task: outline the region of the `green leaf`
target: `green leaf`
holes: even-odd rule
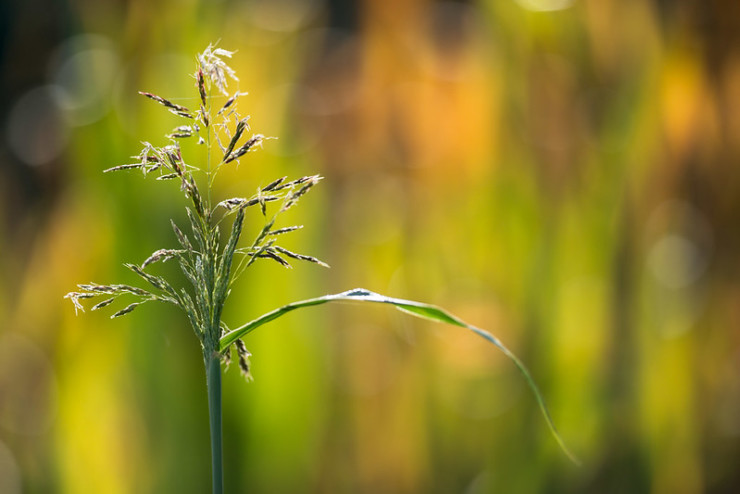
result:
[[[324,304],[330,302],[339,302],[343,301],[381,303],[391,305],[406,313],[423,318],[469,329],[495,346],[509,358],[516,366],[525,379],[533,393],[550,430],[563,452],[576,464],[580,464],[579,460],[570,452],[556,429],[543,397],[530,373],[521,360],[508,349],[500,340],[490,333],[467,323],[441,308],[431,305],[418,302],[384,296],[362,288],[358,288],[337,294],[329,295],[292,303],[269,312],[246,324],[223,335],[220,339],[220,352],[224,351],[233,343],[255,329],[284,315],[296,309]]]

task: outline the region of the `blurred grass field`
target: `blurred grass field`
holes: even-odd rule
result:
[[[255,382],[246,385],[233,367],[224,375],[225,479],[227,493],[720,493],[740,491],[740,228],[740,7],[730,2],[607,0],[362,1],[314,0],[67,2],[37,0],[0,6],[0,75],[3,131],[0,167],[0,493],[208,493],[211,471],[202,355],[184,317],[167,307],[150,305],[119,321],[97,312],[79,318],[61,296],[85,280],[137,283],[121,262],[141,262],[155,249],[175,244],[168,219],[184,220],[179,192],[135,174],[113,177],[103,173],[180,123],[136,92],[142,89],[178,101],[193,94],[194,55],[212,41],[237,52],[232,64],[247,95],[240,104],[254,131],[278,138],[220,177],[216,190],[225,196],[250,194],[276,177],[322,173],[326,178],[285,221],[307,225],[285,244],[329,262],[331,271],[303,264],[290,271],[259,264],[239,282],[226,308],[225,321],[235,326],[287,302],[358,287],[440,305],[497,335],[527,363],[544,393],[562,435],[584,464],[577,468],[559,451],[520,375],[507,359],[465,331],[404,318],[384,308],[322,307],[282,319],[248,336]]]

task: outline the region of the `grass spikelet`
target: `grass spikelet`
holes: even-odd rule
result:
[[[113,319],[125,315],[133,311],[133,310],[144,302],[134,302],[110,316],[112,320]]]
[[[108,173],[108,172],[125,170],[138,169],[142,169],[146,166],[140,163],[134,163],[132,164],[127,164],[115,166],[107,169],[103,170],[103,173]]]
[[[224,364],[225,371],[229,371],[228,370],[231,364],[231,348],[229,348],[221,353],[221,362],[223,366]]]
[[[79,302],[79,300],[81,293],[77,292],[69,292],[63,297],[66,299],[70,299],[74,306],[76,315],[78,311],[85,312],[84,306]]]
[[[227,76],[235,81],[238,81],[235,72],[223,61],[222,57],[231,58],[234,52],[232,52],[209,45],[204,52],[199,55],[200,68],[204,74],[219,90],[223,95],[227,96]]]
[[[138,93],[161,104],[167,108],[176,115],[186,118],[192,119],[194,118],[191,112],[185,107],[174,103],[159,96],[155,95],[151,93],[141,91]]]
[[[266,186],[262,188],[262,192],[268,192],[273,190],[277,188],[287,177],[285,176],[283,177],[278,179],[270,183]]]
[[[193,127],[187,125],[185,126],[180,126],[174,129],[171,133],[166,136],[171,139],[187,138],[192,136],[194,131]]]
[[[133,287],[126,285],[113,285],[114,293],[122,293],[120,294],[126,293],[141,296],[149,296],[152,294],[146,290],[142,289],[138,287]]]
[[[148,273],[144,272],[142,268],[134,264],[128,263],[124,265],[133,271],[156,288],[160,290],[169,294],[174,295],[174,290],[165,279],[158,276],[152,275]]]
[[[329,268],[330,266],[322,261],[314,257],[305,255],[298,254],[290,251],[279,246],[275,246],[274,249],[288,257],[295,259],[309,262],[314,263],[326,268]]]
[[[250,367],[249,358],[251,357],[251,353],[247,349],[244,343],[241,339],[235,340],[235,346],[237,350],[239,367],[242,375],[248,382],[253,380]]]
[[[295,225],[297,226],[293,226],[281,228],[276,230],[270,231],[266,234],[273,236],[275,236],[291,232],[303,228],[303,225]]]
[[[205,78],[202,67],[199,67],[196,73],[196,83],[199,93],[201,100],[202,107],[204,110],[207,105],[207,94],[205,84]]]
[[[170,249],[160,249],[156,251],[148,258],[142,263],[141,267],[144,268],[150,264],[157,262],[164,262],[183,253],[184,252],[180,250]]]
[[[105,293],[115,293],[116,289],[115,286],[101,285],[92,283],[90,284],[81,284],[77,286],[84,290],[92,292]]]
[[[265,138],[262,134],[257,134],[253,136],[239,148],[231,153],[228,157],[224,159],[224,163],[228,163],[238,159],[248,152],[248,151],[262,142]]]
[[[222,159],[223,162],[228,162],[227,160],[232,152],[234,148],[244,132],[248,127],[248,123],[247,125],[248,118],[243,118],[238,122],[232,138],[227,146]]]
[[[222,107],[216,115],[220,115],[226,110],[232,106],[240,95],[245,95],[248,93],[240,93],[238,90],[234,95],[229,98]]]
[[[295,205],[302,196],[304,195],[324,177],[318,175],[307,177],[304,185],[297,191],[289,195],[287,199],[282,208],[282,211],[286,211]]]
[[[98,310],[107,306],[111,304],[115,299],[115,296],[111,298],[107,299],[97,304],[90,309],[93,311]]]
[[[259,258],[270,259],[275,261],[280,264],[285,268],[292,269],[292,266],[283,258],[278,254],[277,254],[273,248],[269,248],[258,254],[257,253],[255,257]]]
[[[175,220],[171,220],[171,225],[176,236],[178,241],[184,250],[188,251],[193,251],[193,248],[189,240],[186,235],[182,232],[174,221]]]

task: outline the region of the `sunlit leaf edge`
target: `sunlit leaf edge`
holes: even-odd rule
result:
[[[557,443],[570,460],[576,464],[580,464],[579,460],[570,452],[556,428],[540,391],[527,368],[518,357],[514,354],[497,338],[489,332],[469,324],[443,309],[433,305],[407,300],[389,297],[362,288],[358,288],[339,293],[291,303],[267,313],[248,323],[223,335],[220,339],[220,352],[226,350],[229,346],[255,329],[284,315],[296,309],[341,301],[380,303],[392,305],[403,312],[422,318],[466,328],[475,333],[494,345],[510,359],[516,366],[525,379],[536,399],[546,422]]]

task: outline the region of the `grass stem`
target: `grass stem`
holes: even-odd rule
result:
[[[212,464],[213,494],[223,494],[223,472],[222,449],[222,399],[221,395],[222,391],[221,376],[220,359],[217,352],[212,352],[205,356],[206,377],[207,381],[210,426],[211,448]]]

